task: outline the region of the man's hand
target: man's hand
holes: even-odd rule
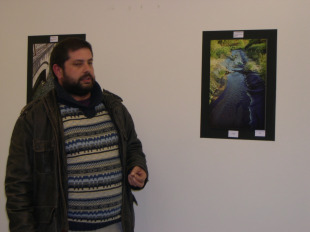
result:
[[[141,168],[137,166],[136,165],[128,176],[128,180],[130,185],[134,187],[137,187],[142,188],[144,186],[147,175],[145,171]]]

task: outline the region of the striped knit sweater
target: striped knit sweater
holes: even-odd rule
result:
[[[120,221],[121,217],[122,189],[122,169],[119,154],[118,139],[118,134],[114,125],[103,103],[101,103],[95,107],[96,113],[95,117],[86,117],[80,109],[59,103],[63,121],[65,140],[65,147],[67,155],[68,189],[68,217],[70,230],[78,231],[95,230]]]

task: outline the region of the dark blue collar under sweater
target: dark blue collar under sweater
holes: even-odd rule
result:
[[[58,102],[64,104],[68,106],[80,108],[80,109],[84,114],[86,117],[90,118],[95,116],[96,114],[95,106],[96,106],[101,103],[103,98],[102,93],[102,91],[100,85],[95,81],[92,91],[91,90],[90,104],[86,105],[81,102],[76,101],[76,100],[59,85],[58,81],[54,81],[55,85],[55,89],[57,94],[57,98]]]

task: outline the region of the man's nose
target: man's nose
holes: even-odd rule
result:
[[[87,63],[85,65],[84,63],[83,69],[84,73],[88,72],[91,73],[92,67],[93,66]]]

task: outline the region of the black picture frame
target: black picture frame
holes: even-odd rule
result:
[[[28,50],[27,73],[27,103],[43,95],[53,87],[53,76],[50,69],[49,64],[50,55],[53,48],[56,44],[66,38],[71,37],[75,37],[80,38],[84,40],[86,39],[86,34],[66,34],[64,35],[46,35],[28,36]]]
[[[203,31],[202,58],[201,115],[201,123],[200,138],[206,138],[235,139],[275,141],[275,116],[276,94],[276,64],[277,42],[277,29],[269,29],[267,30],[242,30],[220,31]]]

